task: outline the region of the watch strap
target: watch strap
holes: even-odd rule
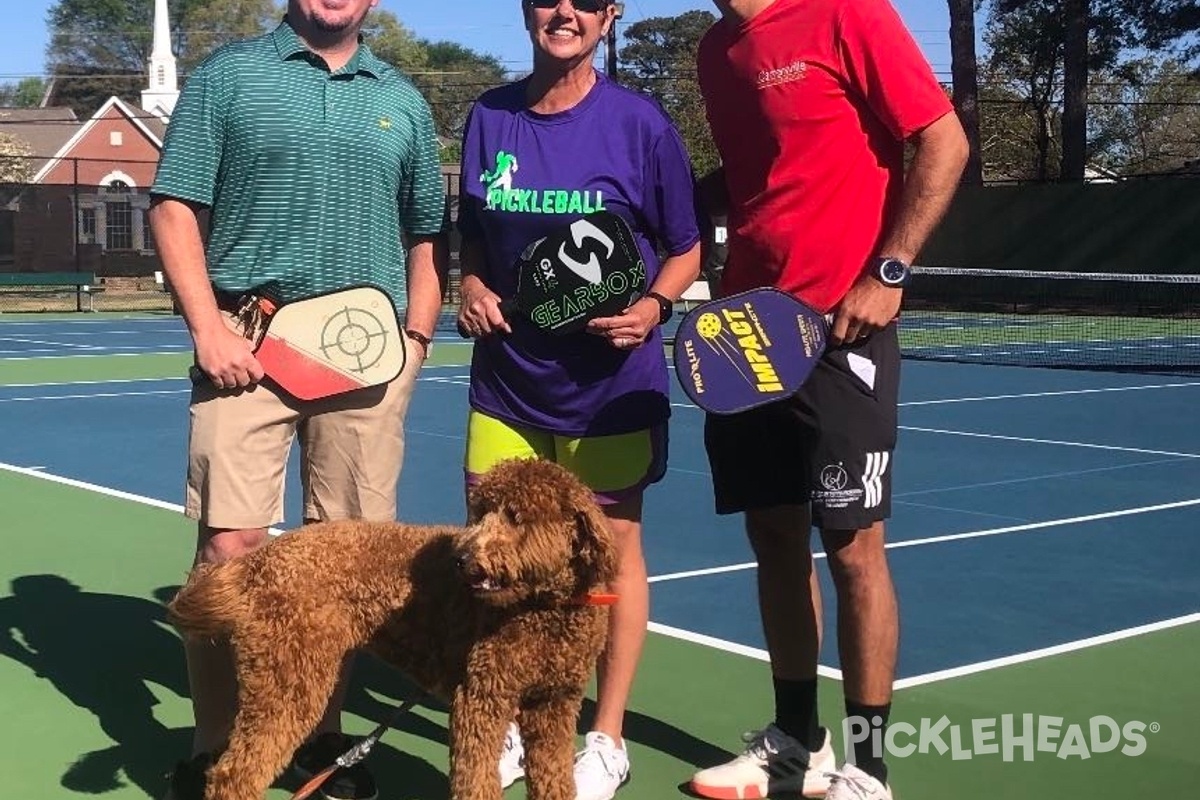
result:
[[[653,291],[647,291],[644,296],[654,299],[660,306],[659,325],[663,324],[670,319],[674,311],[674,303],[670,300],[660,293]]]

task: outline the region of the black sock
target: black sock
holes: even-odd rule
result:
[[[817,703],[817,679],[798,681],[777,678],[773,678],[776,711],[775,724],[780,730],[796,739],[811,752],[819,750],[823,744],[823,737],[819,727]]]
[[[890,708],[890,703],[882,706],[868,706],[846,699],[845,704],[847,718],[859,718],[852,730],[862,731],[863,719],[871,732],[864,740],[853,743],[854,762],[857,767],[886,785],[887,781],[887,768],[883,760],[883,745]]]

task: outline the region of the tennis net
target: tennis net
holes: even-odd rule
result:
[[[1171,372],[1200,372],[1200,275],[1123,274],[918,267],[906,291],[900,327],[903,352],[907,358],[1023,366]]]

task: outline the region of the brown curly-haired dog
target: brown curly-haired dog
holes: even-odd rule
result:
[[[171,621],[187,636],[229,637],[239,684],[239,707],[228,745],[209,772],[205,800],[259,800],[318,721],[333,690],[344,656],[354,649],[367,648],[450,705],[450,796],[459,800],[501,800],[498,763],[508,722],[518,720],[526,750],[527,793],[532,800],[574,800],[574,733],[583,694],[606,637],[608,606],[587,602],[589,593],[602,592],[615,576],[615,551],[605,520],[590,491],[566,469],[544,460],[514,460],[497,465],[470,494],[468,526],[420,526],[352,521],[315,524],[283,534],[256,551],[223,564],[198,566],[169,607]]]

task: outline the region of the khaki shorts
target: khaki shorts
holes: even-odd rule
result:
[[[408,351],[404,371],[390,383],[315,401],[298,401],[267,380],[247,390],[218,390],[205,380],[193,387],[190,406],[189,457],[186,490],[186,515],[213,529],[256,529],[278,524],[284,520],[285,471],[294,438],[299,440],[304,519],[309,522],[351,518],[385,521],[396,519],[396,491],[404,453],[404,421],[422,361],[420,350],[401,337]],[[238,330],[236,320],[227,314],[227,324]]]

